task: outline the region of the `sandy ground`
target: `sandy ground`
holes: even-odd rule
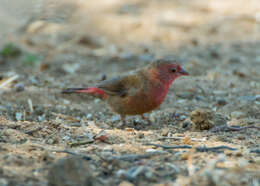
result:
[[[260,1],[252,0],[245,4],[243,0],[197,0],[185,1],[175,0],[127,1],[111,0],[87,1],[36,1],[20,0],[19,3],[0,0],[1,44],[0,73],[0,185],[64,185],[71,176],[63,177],[64,183],[60,184],[47,173],[61,171],[61,175],[75,175],[76,169],[85,170],[83,175],[78,175],[75,182],[81,185],[79,178],[85,177],[94,185],[119,185],[123,186],[140,185],[247,185],[256,186],[260,185],[260,130]],[[109,78],[143,66],[158,58],[176,58],[191,75],[179,78],[172,86],[166,99],[159,109],[147,114],[153,124],[150,126],[138,116],[129,117],[125,128],[120,128],[119,116],[109,110],[101,100],[85,95],[63,95],[59,93],[65,87],[79,87],[94,84],[101,81],[104,76]],[[74,166],[67,172],[61,168],[56,171],[52,166],[61,158],[84,154],[86,167]],[[178,146],[185,145],[193,149],[168,149],[164,146]],[[234,149],[223,149],[212,151],[205,147],[227,146]],[[234,128],[220,128],[225,124]],[[158,147],[147,143],[166,145]],[[68,152],[77,153],[72,156]],[[131,160],[128,155],[133,155]]]

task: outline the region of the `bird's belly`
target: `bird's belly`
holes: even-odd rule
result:
[[[159,106],[163,101],[166,95],[158,95],[158,94],[155,96],[147,94],[140,94],[132,96],[127,96],[123,98],[119,97],[111,97],[108,101],[108,103],[113,110],[114,111],[120,114],[125,115],[137,115],[152,111],[153,110]]]

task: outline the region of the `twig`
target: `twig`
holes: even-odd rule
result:
[[[200,147],[196,147],[195,149],[200,152],[210,152],[208,151],[219,152],[221,150],[229,150],[234,151],[238,149],[236,148],[234,148],[222,145],[223,146],[212,147],[208,147],[204,146]]]
[[[260,149],[253,149],[255,150],[250,150],[250,153],[255,153],[260,154]]]
[[[126,171],[124,176],[125,176],[126,179],[133,182],[133,181],[137,181],[135,180],[139,177],[138,176],[145,172],[150,172],[150,169],[146,166],[136,166],[132,167]]]
[[[92,139],[90,139],[88,140],[76,142],[71,142],[67,144],[71,146],[69,147],[75,147],[88,144],[92,143],[95,141]]]
[[[227,146],[223,146],[211,147],[201,146],[203,147],[195,147],[196,151],[201,152],[211,152],[209,151],[216,152],[220,152],[220,150],[226,150],[224,149],[231,150],[237,150],[237,148],[232,148]],[[192,149],[192,146],[188,145],[172,146],[161,145],[159,144],[147,143],[149,144],[144,144],[146,145],[158,147],[160,147],[164,149]]]
[[[168,146],[159,144],[148,143],[144,145],[149,146],[151,146],[160,147],[164,149],[190,149],[193,147],[189,145],[172,146]]]
[[[110,161],[115,160],[131,161],[135,161],[136,160],[149,158],[153,156],[159,155],[167,153],[168,152],[162,151],[158,151],[156,152],[152,152],[145,154],[132,154],[117,156],[111,156],[104,159]]]
[[[178,140],[182,140],[186,138],[184,137],[161,137],[157,139],[160,140],[164,140],[169,139]],[[205,138],[199,139],[194,138],[190,138],[191,141],[202,141],[202,142],[207,140]]]
[[[89,156],[81,153],[77,153],[69,150],[64,149],[66,150],[50,150],[50,151],[58,153],[65,153],[70,154],[76,156],[78,156],[86,160],[91,160],[93,159]]]
[[[33,108],[32,100],[30,99],[27,100],[29,106],[30,112],[31,113],[33,113],[34,109]]]
[[[0,84],[0,89],[5,87],[7,85],[16,80],[19,76],[17,75],[15,75],[9,78],[5,81]]]
[[[222,125],[220,126],[215,127],[210,130],[212,132],[219,132],[223,131],[224,132],[235,131],[239,131],[250,128],[254,128],[260,130],[260,127],[256,126],[252,125],[254,126],[248,126],[242,127],[233,125],[233,126]]]
[[[42,129],[42,127],[37,127],[35,128],[24,132],[25,134],[32,135],[33,133],[38,131]]]

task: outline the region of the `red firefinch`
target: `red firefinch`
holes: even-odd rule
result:
[[[144,118],[143,114],[151,111],[158,107],[164,100],[173,81],[177,78],[188,74],[180,65],[175,63],[177,61],[173,61],[160,59],[150,64],[143,68],[133,71],[121,76],[114,78],[110,80],[106,80],[94,86],[83,88],[69,88],[62,91],[62,93],[85,93],[94,95],[99,97],[106,101],[108,105],[112,108],[112,110],[120,115],[125,125],[125,115],[140,115]]]

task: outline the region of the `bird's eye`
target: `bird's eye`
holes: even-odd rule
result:
[[[171,68],[171,72],[175,73],[176,71],[177,73],[177,69],[175,68]]]

